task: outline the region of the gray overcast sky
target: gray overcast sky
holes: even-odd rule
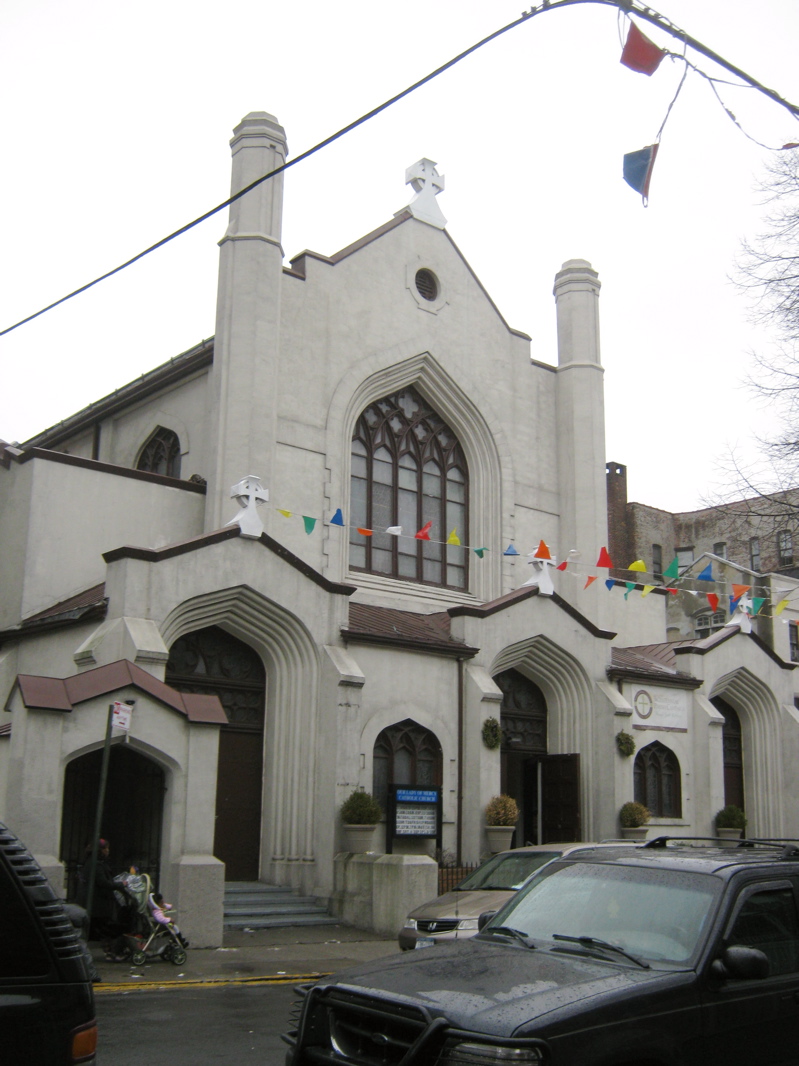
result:
[[[755,184],[771,154],[745,138],[723,112],[704,80],[691,74],[665,128],[647,210],[621,177],[623,155],[653,142],[683,69],[667,59],[651,79],[621,67],[618,19],[614,9],[587,4],[534,17],[286,176],[283,241],[287,259],[307,247],[328,255],[389,219],[413,194],[404,185],[404,169],[424,154],[437,161],[447,187],[439,199],[450,233],[510,324],[532,335],[534,358],[556,362],[552,277],[566,258],[587,257],[601,274],[602,357],[606,370],[607,457],[629,465],[630,497],[671,510],[697,507],[719,479],[717,460],[732,447],[749,456],[753,431],[768,432],[769,417],[742,388],[750,349],[768,346],[768,333],[749,324],[743,299],[728,281],[742,236],[756,234],[761,214]],[[0,329],[92,279],[227,197],[232,127],[251,109],[272,111],[286,128],[291,155],[298,154],[521,13],[519,0],[432,0],[421,6],[385,0],[278,2],[271,0],[142,0],[134,5],[95,0],[4,0],[0,12],[0,215]],[[0,340],[0,438],[23,440],[214,333],[217,246],[226,222],[221,214],[118,276]],[[662,15],[793,102],[799,102],[799,2],[791,0],[663,0]],[[751,135],[770,146],[799,139],[798,121],[753,90],[720,87],[725,101]],[[642,22],[642,30],[666,47],[676,43]],[[692,56],[705,71],[727,77],[706,60]]]

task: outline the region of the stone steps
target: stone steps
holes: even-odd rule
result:
[[[225,887],[223,924],[225,929],[256,929],[291,926],[332,925],[337,924],[337,919],[329,915],[325,907],[319,904],[315,897],[300,896],[283,886],[276,886],[258,882],[228,882]]]

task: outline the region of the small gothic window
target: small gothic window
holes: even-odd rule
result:
[[[356,423],[351,446],[351,513],[350,564],[353,568],[394,577],[463,589],[467,584],[468,540],[468,471],[465,457],[456,436],[412,387],[370,404]],[[430,524],[423,539],[415,535]]]
[[[681,788],[679,763],[673,752],[659,741],[655,741],[639,751],[636,757],[634,767],[634,799],[645,805],[654,817],[681,817]]]
[[[159,426],[149,438],[142,449],[135,469],[168,476],[176,478],[180,478],[181,459],[180,444],[179,439],[173,431]]]
[[[442,752],[440,744],[434,734],[410,719],[384,729],[378,736],[373,749],[373,794],[385,811],[387,807],[388,784],[396,784],[425,788],[440,787],[442,776]]]

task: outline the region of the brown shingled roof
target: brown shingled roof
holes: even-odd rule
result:
[[[341,630],[345,639],[370,643],[389,643],[447,654],[473,656],[478,650],[452,638],[450,628],[450,618],[447,612],[443,612],[424,615],[412,612],[359,603],[349,603],[349,625]]]
[[[16,682],[26,707],[71,712],[77,704],[128,686],[138,688],[186,717],[193,723],[227,724],[227,717],[218,696],[178,692],[127,660],[119,660],[113,663],[62,679],[37,675],[18,675]]]

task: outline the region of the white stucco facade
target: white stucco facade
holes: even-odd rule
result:
[[[196,633],[247,648],[266,680],[246,682],[262,702],[259,721],[256,843],[248,846],[260,878],[330,899],[342,840],[337,808],[354,788],[374,789],[385,733],[405,721],[432,739],[443,806],[443,850],[473,862],[486,852],[482,809],[501,788],[515,789],[526,810],[519,831],[527,840],[541,834],[557,791],[570,790],[568,821],[552,822],[587,840],[618,835],[618,808],[635,793],[635,759],[620,756],[614,737],[623,728],[642,750],[655,741],[667,748],[679,778],[679,814],[654,817],[651,831],[707,836],[725,799],[724,717],[712,700],[724,699],[741,718],[744,802],[753,835],[799,835],[799,732],[793,668],[758,639],[733,627],[711,640],[666,648],[666,595],[604,589],[605,571],[591,587],[554,571],[555,595],[524,585],[532,573],[525,556],[543,540],[562,561],[573,548],[588,558],[607,542],[603,384],[599,339],[599,279],[589,262],[569,259],[554,279],[559,348],[549,364],[531,361],[529,337],[507,324],[435,213],[405,211],[332,257],[306,251],[284,266],[281,242],[282,174],[235,202],[221,247],[216,336],[24,445],[0,451],[0,540],[4,544],[0,626],[0,812],[57,878],[75,861],[74,835],[82,830],[80,761],[101,749],[109,701],[135,700],[127,757],[134,775],[152,765],[159,794],[146,839],[156,855],[161,883],[182,909],[182,925],[194,943],[220,943],[224,866],[214,850],[223,769],[234,724],[213,694],[184,707],[180,692],[216,692],[184,677],[173,652]],[[468,471],[466,573],[463,584],[413,580],[350,564],[351,448],[357,421],[369,406],[412,388],[460,444]],[[232,144],[234,193],[286,160],[285,133],[273,117],[256,111],[236,127]],[[260,478],[270,497],[258,510],[263,536],[240,536],[230,487],[249,474]],[[178,443],[180,476],[138,469],[145,444],[162,430]],[[503,722],[504,744],[494,751],[482,743],[482,723],[492,716]],[[502,677],[520,685],[530,707],[514,714]],[[644,689],[654,709],[646,720],[636,710],[636,694]],[[423,293],[418,272],[432,276],[436,288]],[[537,740],[523,732],[537,714]]]

